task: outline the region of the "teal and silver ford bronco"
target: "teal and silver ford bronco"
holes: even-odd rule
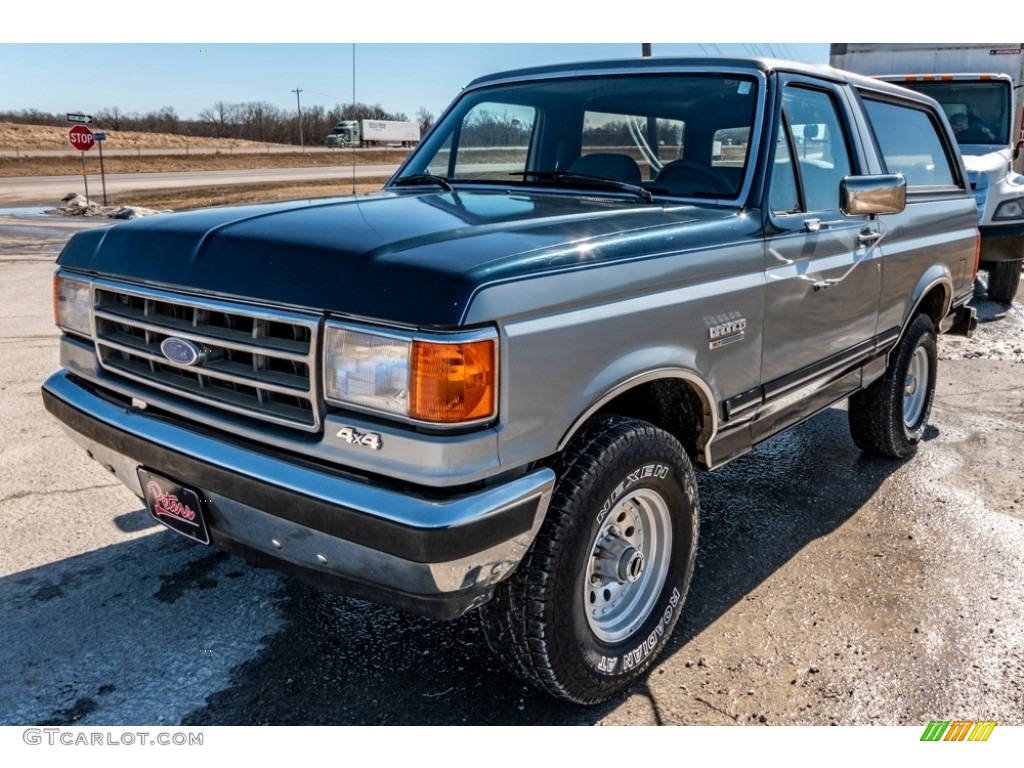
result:
[[[847,397],[852,438],[865,451],[897,458],[913,453],[925,430],[935,388],[937,333],[973,330],[972,287],[978,256],[977,212],[946,116],[931,98],[832,69],[771,60],[650,58],[537,68],[482,77],[466,88],[378,195],[211,209],[154,217],[75,235],[59,258],[54,287],[63,367],[42,386],[46,406],[90,454],[144,499],[155,518],[190,538],[306,578],[329,589],[444,619],[478,611],[489,643],[518,675],[556,696],[587,704],[607,699],[648,669],[668,641],[684,607],[697,547],[699,508],[695,469],[712,470]]]

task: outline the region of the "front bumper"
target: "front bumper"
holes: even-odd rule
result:
[[[1019,260],[1024,259],[1024,224],[997,225],[993,224],[980,226],[981,242],[980,261],[983,265],[987,263]]]
[[[503,483],[461,494],[391,490],[326,468],[189,429],[153,414],[128,407],[61,369],[43,384],[44,406],[59,419],[74,440],[139,496],[143,497],[136,470],[140,465],[196,490],[202,498],[213,544],[253,561],[300,576],[325,589],[364,598],[438,618],[454,618],[486,602],[496,584],[512,572],[530,546],[546,512],[555,478],[551,469],[541,469]]]

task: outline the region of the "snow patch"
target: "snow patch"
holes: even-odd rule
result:
[[[139,206],[103,206],[89,199],[78,193],[70,193],[63,198],[59,207],[45,211],[50,215],[79,216],[125,220],[139,218],[160,213],[171,212],[167,210],[160,211]]]

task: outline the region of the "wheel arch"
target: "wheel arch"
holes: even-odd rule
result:
[[[919,280],[912,293],[907,312],[904,317],[901,332],[901,336],[915,315],[921,313],[928,314],[938,329],[942,319],[950,312],[953,299],[953,282],[951,273],[945,265],[936,264],[927,270]]]
[[[682,443],[691,459],[705,466],[710,463],[706,451],[718,429],[718,414],[711,388],[703,379],[691,371],[680,368],[663,368],[635,375],[611,387],[576,418],[558,443],[558,452],[564,450],[574,436],[586,423],[597,415],[611,413],[643,420],[666,430]]]
[[[941,322],[951,310],[953,298],[953,286],[951,272],[943,265],[935,264],[923,274],[912,293],[899,333],[886,354],[887,361],[900,344],[915,316],[919,314],[930,316],[938,334]]]

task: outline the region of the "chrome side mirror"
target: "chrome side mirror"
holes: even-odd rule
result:
[[[844,177],[840,184],[840,206],[843,213],[848,216],[891,214],[902,212],[906,205],[906,179],[900,174],[889,174],[885,175],[855,176]]]

